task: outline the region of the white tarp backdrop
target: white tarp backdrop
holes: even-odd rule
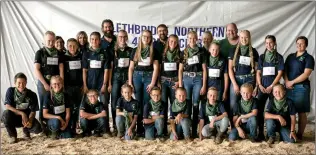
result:
[[[115,31],[122,29],[128,30],[130,45],[133,46],[137,44],[139,34],[142,29],[151,29],[157,39],[156,30],[156,26],[163,23],[169,26],[169,34],[176,34],[180,36],[180,42],[182,49],[185,45],[187,32],[193,29],[197,31],[199,35],[204,31],[208,30],[211,31],[216,39],[220,39],[225,38],[225,25],[234,21],[240,30],[247,29],[251,32],[253,46],[262,54],[264,50],[264,39],[267,34],[275,35],[277,39],[278,50],[285,58],[291,53],[295,52],[295,40],[297,36],[304,35],[309,39],[309,45],[307,50],[315,59],[315,2],[243,2],[227,1],[221,2],[217,1],[199,2],[103,2],[90,2],[86,1],[76,2],[39,2],[17,2],[1,1],[1,67],[1,113],[4,109],[3,103],[5,98],[6,89],[14,84],[13,78],[16,73],[23,72],[27,75],[28,79],[27,87],[36,92],[36,79],[34,73],[34,61],[35,53],[43,44],[43,35],[48,29],[63,37],[65,41],[70,37],[74,37],[78,32],[82,30],[86,31],[88,35],[93,31],[97,31],[101,32],[101,22],[105,19],[112,19],[114,23],[114,27]],[[309,120],[314,120],[315,116],[315,71],[311,77],[311,93],[312,98],[311,111],[308,117]]]

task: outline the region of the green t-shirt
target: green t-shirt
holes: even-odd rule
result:
[[[230,50],[236,47],[237,45],[238,44],[234,45],[231,45],[228,40],[227,38],[220,40],[220,52],[222,56],[226,59],[228,59],[229,54]]]

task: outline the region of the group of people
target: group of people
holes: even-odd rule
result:
[[[238,34],[237,24],[231,23],[226,26],[226,38],[219,41],[214,40],[211,32],[203,32],[203,45],[197,45],[198,36],[196,32],[190,31],[187,37],[187,46],[182,52],[179,48],[179,36],[172,34],[168,36],[168,27],[164,24],[160,24],[157,28],[159,39],[154,42],[152,32],[145,29],[141,34],[137,47],[133,48],[127,45],[128,35],[125,30],[119,30],[116,37],[113,32],[113,22],[107,19],[102,22],[103,37],[99,32],[92,32],[89,37],[84,31],[80,31],[75,38],[68,39],[64,49],[64,40],[51,31],[47,31],[44,36],[45,45],[35,53],[35,75],[38,79],[37,86],[39,101],[35,93],[26,88],[27,78],[22,72],[15,75],[15,87],[8,88],[5,101],[6,109],[3,114],[2,119],[9,135],[11,143],[17,142],[17,136],[16,127],[23,127],[24,138],[30,139],[30,133],[43,133],[52,138],[70,138],[78,134],[75,129],[82,128],[81,136],[116,136],[122,139],[130,140],[136,137],[143,137],[150,140],[157,138],[161,140],[170,135],[170,139],[175,140],[184,139],[189,141],[193,138],[213,138],[217,144],[222,142],[230,127],[228,139],[232,141],[249,137],[252,142],[266,140],[270,143],[274,143],[276,136],[276,132],[280,132],[280,140],[292,143],[302,138],[307,122],[306,113],[310,112],[310,84],[309,77],[314,69],[314,59],[306,50],[308,39],[302,35],[296,38],[296,51],[288,56],[285,61],[282,55],[278,53],[276,38],[272,35],[267,35],[265,39],[265,50],[260,56],[251,43],[251,33],[247,30],[243,30]],[[113,125],[111,131],[109,120],[109,113],[111,109]],[[298,114],[298,131],[295,130],[296,114]],[[39,122],[34,116],[39,109]],[[265,122],[267,130],[266,137],[263,130]],[[282,76],[284,80],[284,85],[279,83]]]

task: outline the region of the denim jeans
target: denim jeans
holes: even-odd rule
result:
[[[100,133],[104,132],[105,128],[105,117],[101,117],[93,120],[89,120],[84,118],[80,118],[80,125],[84,133],[90,132],[94,130],[96,132],[102,132]]]
[[[60,129],[61,127],[61,123],[58,119],[54,118],[52,119],[48,119],[47,123],[48,127],[48,129],[52,132],[59,132],[60,135],[58,136],[61,138],[71,138],[73,137],[70,131],[69,124],[68,125],[65,130],[61,131]]]
[[[115,120],[116,116],[116,105],[117,101],[121,96],[121,89],[122,85],[124,85],[128,79],[127,80],[128,73],[123,73],[115,72],[114,74],[113,72],[112,83],[111,100],[111,111],[113,123],[113,128],[117,128],[116,127],[115,123],[116,124]]]
[[[243,124],[241,125],[240,126],[244,132],[246,135],[246,133],[250,133],[250,137],[252,138],[256,138],[257,136],[257,121],[255,116],[253,116],[247,119],[249,120],[245,123],[241,123]],[[240,138],[238,132],[236,128],[234,127],[231,131],[229,135],[229,140],[238,140],[236,139]]]
[[[39,120],[40,122],[44,121],[43,118],[43,104],[45,96],[50,92],[48,91],[46,91],[43,84],[42,84],[40,80],[38,80],[37,83],[37,87],[39,99],[40,106],[39,107]]]
[[[190,137],[190,132],[191,120],[188,118],[183,118],[180,122],[180,124],[175,124],[176,132],[176,133],[178,137],[178,139],[181,139],[184,135],[184,138]],[[174,135],[171,131],[170,138],[171,140],[175,140],[174,137]]]
[[[133,130],[133,134],[132,136],[128,136],[128,128],[125,128],[125,117],[123,116],[116,116],[116,123],[117,129],[119,134],[123,134],[123,133],[125,134],[124,137],[125,140],[130,140],[134,139],[135,135],[135,131],[134,133],[135,130]]]
[[[42,131],[41,125],[40,124],[36,118],[33,119],[32,126],[33,127],[29,128],[24,127],[23,126],[22,121],[22,116],[18,115],[17,115],[13,112],[9,110],[5,110],[3,113],[2,117],[2,121],[4,124],[9,136],[12,137],[17,137],[17,132],[16,127],[22,127],[23,127],[23,129],[23,133],[27,134],[32,133],[38,134],[39,133]]]
[[[309,85],[297,84],[293,86],[295,88],[291,89],[287,89],[287,97],[293,101],[295,108],[296,112],[299,113],[303,113],[310,112],[310,87]]]
[[[292,140],[290,137],[290,125],[285,126],[283,127],[281,126],[279,121],[277,120],[271,119],[267,119],[269,120],[266,120],[267,131],[267,135],[268,137],[272,137],[275,138],[276,136],[276,132],[279,132],[280,134],[280,140],[282,140],[286,142],[294,143],[295,142],[293,138]]]
[[[197,75],[194,77],[190,77],[186,75],[184,75],[183,78],[184,87],[186,90],[187,96],[187,100],[191,103],[193,103],[193,110],[192,129],[192,136],[197,136],[198,117],[199,110],[200,96],[200,91],[202,87],[202,75]]]
[[[229,115],[228,113],[230,120],[231,124],[233,124],[232,120],[233,116],[233,109],[236,103],[240,100],[241,96],[240,94],[236,95],[234,90],[233,83],[231,83],[230,86],[230,102]],[[237,77],[235,76],[236,81],[239,87],[239,91],[241,89],[241,85],[245,83],[249,83],[253,84],[253,86],[255,85],[255,81],[254,76],[243,78]]]
[[[175,89],[171,88],[175,85],[175,82],[166,80],[161,80],[162,93],[161,98],[161,99],[164,104],[164,115],[165,113],[164,120],[164,125],[163,132],[166,136],[168,134],[168,130],[167,125],[169,110],[168,112],[169,106],[170,104],[170,107],[175,99]],[[171,102],[168,102],[168,98],[169,100]]]
[[[137,132],[138,134],[142,134],[144,133],[144,129],[142,121],[143,115],[143,110],[144,104],[150,100],[150,97],[148,92],[147,94],[146,88],[151,82],[152,78],[152,74],[153,72],[138,71],[134,71],[133,76],[133,80],[134,90],[136,101],[137,99],[139,103],[139,107],[141,108],[137,121]]]
[[[156,130],[157,136],[160,137],[163,135],[164,122],[163,118],[159,118],[157,119],[156,119],[154,123],[150,124],[144,124],[145,132],[145,139],[149,140],[153,140],[155,137],[155,128]]]
[[[218,100],[222,101],[220,100],[222,100],[222,96],[224,91],[224,85],[223,81],[219,80],[210,79],[208,76],[207,88],[214,87],[218,90]]]
[[[99,92],[100,102],[104,104],[103,105],[105,111],[108,116],[109,114],[109,105],[107,101],[107,100],[109,97],[109,93],[106,93],[102,94],[100,90]],[[104,125],[105,129],[105,132],[110,132],[109,117],[106,117],[105,120],[105,127]],[[107,90],[104,92],[108,92]]]
[[[257,105],[258,109],[258,115],[257,113],[258,124],[259,134],[263,134],[264,130],[264,112],[267,100],[269,99],[270,100],[268,101],[273,100],[273,96],[272,91],[270,94],[262,93],[260,89],[258,88],[259,89],[258,92],[258,97],[257,95],[258,103]]]
[[[229,120],[228,117],[226,117],[222,118],[222,119],[215,122],[214,123],[214,128],[210,128],[209,124],[206,124],[202,129],[202,133],[203,137],[210,138],[211,134],[212,131],[215,130],[218,132],[225,132],[227,129],[229,124]]]
[[[68,100],[72,103],[70,103],[71,107],[71,118],[69,123],[71,128],[71,130],[74,134],[76,131],[76,123],[78,122],[79,118],[79,110],[83,95],[82,94],[81,86],[67,86],[65,87],[65,91],[68,95],[68,97],[72,100]]]

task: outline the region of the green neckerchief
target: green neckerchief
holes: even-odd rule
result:
[[[95,52],[97,55],[101,50],[101,48],[94,49],[91,47],[90,46],[89,50]]]
[[[168,49],[166,53],[167,60],[170,62],[174,62],[174,61],[176,57],[177,51],[175,49],[173,50]]]
[[[63,104],[64,98],[64,93],[62,92],[56,92],[58,93],[53,92],[53,97],[57,103],[59,105]]]
[[[244,112],[249,113],[250,113],[252,107],[253,101],[253,99],[248,100],[250,101],[245,101],[242,97],[240,102],[241,104],[241,108],[242,108]]]
[[[49,56],[56,56],[58,53],[57,49],[53,47],[54,48],[49,48],[45,47],[46,51],[47,51]]]
[[[208,101],[206,104],[206,115],[208,116],[212,116],[216,115],[218,107],[219,106],[217,102],[216,102],[214,106],[210,104],[209,103]]]
[[[249,47],[250,46],[246,46],[242,45],[240,47],[241,55],[244,56],[247,54]]]
[[[14,101],[17,102],[15,103],[19,105],[19,104],[23,103],[26,97],[26,91],[27,93],[26,87],[22,93],[17,90],[19,89],[15,88],[14,91]]]
[[[265,61],[269,63],[273,61],[275,59],[275,55],[274,52],[276,51],[273,50],[271,51],[267,51],[265,54]]]
[[[211,55],[210,54],[209,61],[209,65],[212,66],[216,65],[217,64],[219,60],[219,56],[215,57],[214,57]]]
[[[70,52],[69,51],[68,49],[65,54],[67,56],[72,56]],[[77,56],[79,53],[79,51],[77,51],[74,56]]]
[[[141,55],[142,59],[147,59],[145,58],[149,57],[150,49],[150,47],[148,46],[142,49],[141,50]]]
[[[156,113],[158,113],[162,110],[161,105],[162,105],[161,102],[162,101],[154,102],[151,98],[149,102],[151,104],[152,110],[153,111]]]
[[[192,48],[188,45],[187,49],[188,51],[188,57],[190,58],[194,55],[199,52],[199,50],[198,46],[196,46],[193,48]]]
[[[186,106],[186,101],[182,102],[180,102],[176,99],[175,99],[172,105],[172,112],[179,112],[184,110]]]
[[[275,106],[273,106],[275,111],[278,112],[280,112],[280,109],[281,111],[284,106],[286,102],[285,96],[283,99],[279,100],[279,101],[274,98],[274,103],[273,101],[274,105]]]

